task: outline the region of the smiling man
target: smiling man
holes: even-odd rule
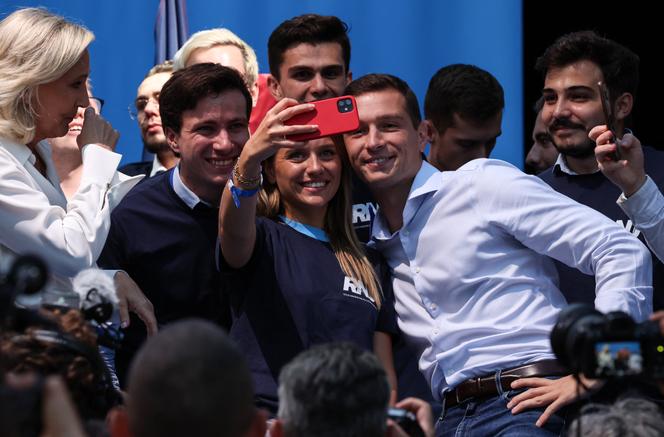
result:
[[[336,16],[323,16],[315,14],[307,14],[294,17],[281,23],[271,34],[268,43],[268,56],[271,75],[268,79],[268,86],[275,99],[290,98],[296,99],[301,103],[341,96],[346,86],[353,79],[350,69],[351,45],[347,32],[349,27]],[[376,206],[365,185],[354,177],[352,195],[352,218],[354,228],[361,242],[366,243],[369,238],[371,222],[375,214]]]
[[[228,307],[222,300],[222,284],[215,262],[219,200],[237,157],[249,137],[248,124],[252,101],[243,79],[235,69],[205,62],[177,71],[164,85],[159,98],[161,119],[168,144],[181,156],[180,165],[145,182],[132,191],[114,212],[108,240],[99,261],[103,267],[126,270],[153,304],[158,324],[162,325],[187,317],[202,317],[228,327]],[[118,375],[123,383],[130,360],[146,336],[142,324],[132,318],[116,360]]]
[[[405,82],[390,75],[367,75],[351,83],[345,91],[356,98],[361,127],[343,137],[352,167],[369,188],[380,205],[372,230],[372,243],[383,254],[391,270],[399,327],[420,353],[420,366],[436,398],[444,401],[443,420],[437,423],[437,432],[452,435],[461,427],[467,435],[558,435],[565,421],[553,412],[576,397],[576,383],[570,375],[556,380],[528,376],[561,376],[564,370],[553,359],[549,336],[560,309],[567,304],[556,286],[556,274],[549,255],[598,277],[597,308],[604,311],[623,309],[641,321],[651,313],[650,261],[645,247],[604,216],[554,191],[543,182],[502,161],[481,158],[470,161],[456,171],[441,172],[420,157],[427,140],[425,125],[421,125],[417,98]],[[512,390],[534,387],[520,394]]]
[[[616,201],[622,192],[599,169],[595,156],[595,142],[587,136],[593,127],[606,124],[598,83],[603,82],[608,87],[611,112],[616,137],[622,138],[630,119],[639,80],[639,57],[626,47],[589,31],[571,33],[563,36],[553,43],[537,61],[536,67],[544,76],[542,120],[560,154],[554,166],[539,176],[555,190],[600,212],[644,242],[644,237]],[[561,263],[556,263],[560,278],[560,287],[568,301],[592,304],[595,299],[596,282],[593,276],[581,273]],[[649,147],[643,147],[645,169],[661,191],[664,187],[664,153]],[[664,309],[664,265],[653,253],[653,301],[655,310]]]

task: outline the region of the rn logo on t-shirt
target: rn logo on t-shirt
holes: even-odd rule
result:
[[[344,293],[343,294],[350,297],[362,299],[363,300],[368,299],[372,303],[374,303],[374,299],[371,298],[366,288],[362,282],[345,275],[343,289]]]
[[[355,227],[366,227],[370,226],[372,220],[375,215],[377,209],[375,205],[371,202],[365,203],[357,203],[352,205],[352,220]]]

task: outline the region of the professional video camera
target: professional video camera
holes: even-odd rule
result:
[[[52,348],[58,348],[86,359],[96,375],[101,375],[98,384],[100,392],[104,394],[104,402],[119,402],[119,396],[115,393],[111,376],[97,348],[85,343],[62,331],[57,322],[41,310],[22,306],[20,302],[36,302],[44,310],[60,310],[79,309],[97,333],[97,344],[115,348],[121,338],[109,321],[117,302],[113,280],[96,269],[84,270],[73,281],[73,291],[61,292],[44,288],[48,278],[46,266],[38,257],[22,256],[15,259],[6,275],[0,272],[0,334],[7,335],[10,341],[36,341]],[[15,388],[4,384],[4,375],[0,373],[0,435],[41,436],[41,419],[43,379],[38,376],[36,382],[30,387]],[[0,369],[5,369],[7,357],[0,355]],[[37,293],[41,293],[38,299],[21,299]]]
[[[581,373],[590,378],[615,378],[643,376],[656,379],[664,379],[664,339],[656,322],[648,321],[637,323],[627,314],[619,311],[603,314],[588,305],[572,304],[560,312],[558,320],[551,333],[551,344],[557,359],[573,373]]]

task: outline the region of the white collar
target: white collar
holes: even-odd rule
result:
[[[149,175],[149,177],[151,177],[155,175],[159,172],[163,172],[169,170],[159,161],[157,153],[153,156],[153,161],[151,171]]]
[[[208,206],[212,206],[206,202],[202,200],[190,189],[185,185],[181,178],[179,174],[179,164],[174,169],[171,180],[172,186],[175,192],[178,196],[189,208],[193,210],[198,203],[202,203]]]

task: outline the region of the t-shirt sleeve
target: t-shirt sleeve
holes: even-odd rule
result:
[[[367,250],[368,256],[376,272],[377,277],[380,283],[382,291],[382,298],[376,326],[376,331],[384,332],[393,336],[397,336],[400,332],[397,323],[393,290],[390,271],[385,261],[379,253],[373,250]]]
[[[271,251],[272,243],[271,245],[269,223],[268,219],[258,217],[256,220],[256,238],[251,256],[248,262],[243,266],[237,269],[228,265],[221,252],[220,244],[219,240],[217,244],[218,253],[216,258],[218,270],[223,274],[232,276],[238,274],[242,275],[254,272],[258,263],[260,257],[265,255],[265,251]]]

